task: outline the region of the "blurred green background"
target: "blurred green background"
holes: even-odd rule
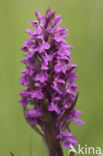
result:
[[[22,53],[20,49],[23,43],[29,36],[24,33],[24,29],[30,28],[28,21],[35,19],[34,12],[37,10],[44,14],[49,5],[53,11],[53,9],[57,9],[57,14],[61,14],[63,19],[62,25],[70,30],[69,32],[70,36],[67,38],[68,42],[76,48],[72,52],[73,62],[79,65],[77,72],[79,76],[78,82],[79,88],[79,98],[77,108],[83,111],[81,118],[87,123],[80,127],[73,124],[72,129],[73,135],[77,136],[78,141],[81,145],[94,146],[94,147],[99,146],[103,149],[103,83],[103,0],[0,0],[0,156],[10,156],[9,151],[11,151],[17,156],[47,156],[41,137],[32,130],[26,122],[23,115],[21,106],[18,104],[19,98],[18,92],[23,88],[19,85],[20,71],[24,66],[20,62],[22,58]],[[64,149],[65,156],[68,156],[68,149]]]

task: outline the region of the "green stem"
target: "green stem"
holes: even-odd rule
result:
[[[73,152],[70,152],[70,156],[75,156],[77,155]]]

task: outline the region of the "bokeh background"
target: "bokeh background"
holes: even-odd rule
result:
[[[103,150],[103,0],[0,0],[0,156],[10,156],[10,150],[17,156],[47,156],[47,154],[41,138],[41,137],[32,130],[26,122],[23,115],[21,106],[18,104],[19,98],[18,92],[23,88],[19,85],[20,71],[24,66],[20,62],[22,58],[22,52],[20,49],[23,43],[29,36],[24,33],[24,29],[30,28],[28,21],[35,19],[34,12],[37,10],[44,14],[49,5],[53,9],[57,9],[57,14],[61,14],[63,19],[62,25],[70,30],[69,32],[70,36],[66,40],[76,48],[72,52],[73,62],[79,65],[77,72],[79,78],[77,82],[79,86],[79,97],[77,105],[77,109],[84,111],[81,117],[86,123],[85,125],[79,127],[74,124],[72,125],[72,129],[73,135],[77,136],[78,141],[83,147],[86,143],[88,147],[89,146],[100,146]],[[68,156],[68,150],[64,149],[65,156]]]

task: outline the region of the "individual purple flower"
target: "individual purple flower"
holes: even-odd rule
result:
[[[30,92],[31,98],[35,99],[33,98],[42,99],[43,97],[43,93],[39,90],[33,90]]]
[[[21,49],[25,52],[24,57],[22,61],[27,67],[21,71],[23,75],[20,79],[20,84],[27,88],[20,92],[21,98],[20,102],[23,108],[26,120],[31,126],[34,129],[40,134],[42,135],[48,147],[50,152],[50,156],[63,156],[63,152],[61,146],[62,143],[66,148],[70,148],[70,145],[74,146],[78,144],[77,143],[76,137],[72,135],[70,128],[70,124],[73,120],[78,126],[85,123],[77,117],[82,113],[74,108],[76,104],[78,96],[78,87],[75,82],[75,78],[78,78],[74,70],[78,65],[71,64],[72,60],[70,56],[71,54],[70,50],[74,48],[70,45],[68,45],[65,39],[68,35],[67,32],[68,30],[58,25],[61,23],[61,15],[57,16],[55,15],[56,11],[51,11],[48,9],[45,15],[42,15],[38,12],[35,13],[38,21],[30,21],[29,23],[33,26],[33,30],[28,29],[24,31],[29,34],[29,39],[25,42]],[[32,105],[32,109],[28,109],[28,105]],[[37,126],[38,124],[41,128],[41,131]]]
[[[35,80],[38,81],[40,81],[42,83],[48,80],[48,74],[46,73],[41,73],[39,74],[38,74],[35,76]]]
[[[64,146],[64,147],[69,148],[70,148],[70,145],[74,145],[73,146],[78,144],[75,136],[72,136],[72,133],[68,132],[62,132],[56,137],[59,138]]]

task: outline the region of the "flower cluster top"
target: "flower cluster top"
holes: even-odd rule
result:
[[[79,125],[83,124],[84,122],[77,118],[80,116],[81,112],[75,109],[74,108],[77,98],[78,87],[74,82],[77,77],[74,69],[78,66],[70,63],[72,60],[70,56],[70,51],[73,47],[67,43],[64,39],[68,36],[67,29],[59,26],[61,22],[61,15],[55,16],[56,10],[52,11],[51,12],[49,8],[46,12],[45,16],[43,16],[38,12],[35,13],[38,21],[30,21],[29,23],[33,26],[33,30],[28,29],[24,31],[30,35],[29,39],[25,41],[21,49],[25,52],[24,57],[22,61],[27,67],[21,71],[23,75],[20,79],[21,84],[27,88],[20,92],[21,98],[20,102],[23,108],[26,108],[26,113],[25,111],[26,119],[30,125],[38,125],[42,128],[42,132],[45,137],[47,132],[54,127],[56,128],[50,133],[54,133],[56,138],[67,148],[70,148],[70,144],[77,145],[76,137],[72,136],[69,126],[72,121]],[[30,104],[33,108],[27,108]]]

